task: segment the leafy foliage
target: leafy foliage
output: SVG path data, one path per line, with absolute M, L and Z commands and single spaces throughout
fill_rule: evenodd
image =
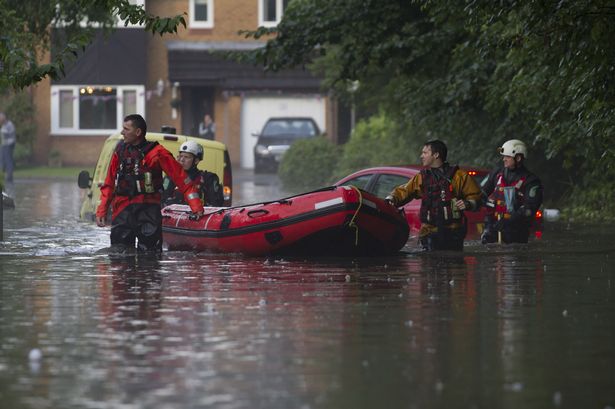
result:
M 331 174 L 340 155 L 340 148 L 324 137 L 317 137 L 303 139 L 296 141 L 285 154 L 279 168 L 279 176 L 282 183 L 286 189 L 295 192 L 305 191 L 322 187 L 331 183 Z
M 381 114 L 359 122 L 353 131 L 350 140 L 344 145 L 342 157 L 336 167 L 334 176 L 337 179 L 360 169 L 373 166 L 394 165 L 417 163 L 420 150 L 424 140 L 408 131 L 404 132 L 389 118 L 385 114 Z
M 0 0 L 0 20 L 4 26 L 0 37 L 0 89 L 13 88 L 20 89 L 38 82 L 46 77 L 56 79 L 64 75 L 65 63 L 79 54 L 93 39 L 95 25 L 109 31 L 115 26 L 118 17 L 123 20 L 125 25 L 132 24 L 140 25 L 153 34 L 176 33 L 180 25 L 186 26 L 184 14 L 171 17 L 160 17 L 147 14 L 142 6 L 134 5 L 127 0 L 63 0 L 47 2 L 42 1 Z M 50 49 L 50 27 L 62 27 L 66 34 L 65 42 L 58 48 L 51 63 L 39 64 L 42 55 Z
M 317 138 L 301 140 L 293 144 L 283 159 L 279 170 L 280 178 L 287 189 L 298 191 L 323 187 L 355 171 L 365 167 L 417 163 L 418 159 L 418 152 L 425 141 L 416 137 L 410 138 L 404 137 L 405 133 L 382 112 L 376 116 L 359 122 L 354 130 L 348 143 L 341 147 L 335 145 L 325 138 Z
M 326 76 L 326 84 L 335 92 L 347 96 L 348 83 L 360 83 L 355 100 L 379 105 L 397 123 L 412 126 L 416 133 L 446 140 L 460 162 L 487 165 L 499 160 L 494 149 L 507 139 L 518 138 L 531 145 L 529 168 L 540 168 L 542 180 L 548 181 L 547 197 L 556 192 L 558 197 L 564 194 L 578 208 L 606 210 L 600 204 L 615 187 L 615 151 L 612 146 L 615 134 L 615 50 L 613 46 L 615 5 L 612 0 L 564 1 L 521 0 L 452 2 L 444 0 L 297 0 L 290 3 L 280 24 L 274 29 L 260 29 L 243 34 L 255 38 L 275 34 L 264 48 L 253 52 L 249 59 L 273 70 L 307 63 Z

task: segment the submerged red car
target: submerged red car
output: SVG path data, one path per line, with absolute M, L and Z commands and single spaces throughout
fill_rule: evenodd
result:
M 406 183 L 421 170 L 422 165 L 408 165 L 404 166 L 387 166 L 367 168 L 351 174 L 338 181 L 333 185 L 352 185 L 369 192 L 381 198 L 386 197 L 395 187 Z M 467 239 L 478 240 L 484 229 L 485 216 L 492 210 L 482 206 L 477 212 L 465 211 L 468 223 L 468 230 Z M 412 200 L 403 207 L 410 230 L 411 235 L 416 235 L 421 225 L 419 213 L 421 200 Z M 466 166 L 459 166 L 475 179 L 478 185 L 488 176 L 490 170 L 482 168 Z M 538 211 L 533 226 L 536 236 L 540 236 L 542 221 L 542 213 Z

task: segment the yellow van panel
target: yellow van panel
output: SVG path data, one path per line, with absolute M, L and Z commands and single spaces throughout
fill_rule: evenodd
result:
M 206 170 L 217 174 L 218 178 L 222 183 L 224 174 L 224 154 L 226 147 L 223 143 L 189 136 L 148 132 L 145 138 L 149 141 L 155 141 L 159 143 L 176 156 L 182 143 L 191 140 L 197 142 L 203 147 L 204 153 L 204 159 L 198 164 L 198 168 L 202 170 Z M 100 186 L 104 183 L 112 155 L 117 145 L 123 138 L 119 132 L 110 136 L 106 139 L 101 150 L 92 178 L 91 186 L 87 191 L 82 203 L 80 214 L 81 220 L 94 220 L 96 209 L 100 202 Z

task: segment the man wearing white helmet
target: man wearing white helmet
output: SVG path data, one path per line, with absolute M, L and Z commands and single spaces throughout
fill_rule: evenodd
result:
M 536 213 L 542 203 L 543 189 L 540 179 L 526 168 L 524 164 L 527 154 L 527 147 L 522 141 L 515 139 L 506 142 L 497 150 L 502 156 L 503 166 L 492 171 L 487 179 L 482 183 L 481 187 L 484 197 L 489 199 L 484 203 L 495 211 L 486 221 L 486 226 L 481 238 L 483 243 L 503 242 L 508 243 L 528 243 L 529 229 Z
M 184 170 L 190 179 L 190 183 L 199 193 L 203 205 L 216 207 L 223 206 L 223 190 L 218 177 L 215 173 L 200 170 L 196 167 L 203 158 L 203 150 L 202 146 L 194 141 L 190 140 L 185 142 L 180 146 L 177 160 Z M 165 178 L 163 185 L 163 205 L 178 204 L 185 204 L 183 196 L 170 179 Z

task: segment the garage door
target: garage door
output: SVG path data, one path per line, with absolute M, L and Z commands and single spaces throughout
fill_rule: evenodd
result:
M 244 97 L 242 104 L 241 121 L 241 167 L 246 168 L 254 168 L 254 164 L 253 149 L 256 143 L 257 138 L 252 135 L 260 132 L 268 118 L 273 117 L 287 117 L 292 116 L 311 117 L 315 120 L 322 132 L 325 132 L 325 103 L 324 98 L 319 96 L 294 96 L 290 97 L 270 96 L 250 96 Z

